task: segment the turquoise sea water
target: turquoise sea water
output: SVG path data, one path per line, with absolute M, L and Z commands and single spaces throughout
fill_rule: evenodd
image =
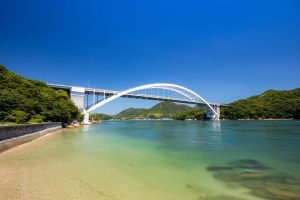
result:
M 300 199 L 300 121 L 222 121 L 218 122 L 208 121 L 106 121 L 99 124 L 80 129 L 64 130 L 4 153 L 0 155 L 0 174 L 2 178 L 0 182 L 0 199 L 100 199 L 157 199 L 193 199 L 197 200 L 240 199 Z

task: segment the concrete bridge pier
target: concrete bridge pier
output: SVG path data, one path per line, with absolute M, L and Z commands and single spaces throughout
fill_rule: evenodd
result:
M 89 120 L 89 114 L 86 110 L 85 108 L 83 112 L 84 116 L 83 124 L 91 124 Z
M 70 97 L 71 99 L 78 108 L 82 113 L 83 115 L 84 113 L 84 118 L 83 123 L 86 124 L 90 124 L 89 119 L 89 113 L 86 111 L 85 106 L 84 100 L 85 94 L 85 88 L 81 87 L 71 87 L 70 93 Z
M 214 120 L 220 120 L 220 105 L 214 104 L 215 105 L 211 105 L 213 109 L 217 112 L 218 116 L 215 117 Z

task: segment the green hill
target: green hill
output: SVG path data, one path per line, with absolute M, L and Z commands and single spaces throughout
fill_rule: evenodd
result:
M 65 91 L 49 88 L 45 83 L 38 81 L 24 78 L 6 69 L 4 66 L 0 65 L 0 122 L 28 123 L 51 122 L 69 122 L 76 119 L 80 121 L 82 120 L 82 116 L 77 108 L 70 99 Z
M 180 120 L 192 119 L 195 120 L 203 120 L 207 119 L 206 115 L 204 111 L 198 108 L 195 108 L 191 111 L 189 111 L 184 113 L 178 114 L 173 117 L 173 119 Z
M 270 118 L 277 119 L 300 119 L 300 88 L 296 88 L 298 89 L 283 91 L 273 90 L 269 90 L 259 95 L 255 96 L 249 98 L 236 101 L 221 109 L 221 117 L 225 119 L 266 119 Z
M 113 116 L 111 115 L 99 113 L 90 113 L 89 118 L 91 121 L 107 120 L 113 119 Z
M 153 119 L 168 118 L 172 118 L 176 115 L 185 113 L 193 110 L 194 109 L 188 106 L 171 102 L 164 101 L 157 104 L 156 105 L 149 109 L 140 109 L 130 108 L 125 110 L 114 116 L 115 118 L 120 119 L 141 119 L 148 118 Z
M 146 114 L 147 109 L 137 108 L 129 108 L 127 109 L 126 109 L 122 111 L 116 115 L 115 114 L 114 118 L 120 119 L 124 118 L 127 119 L 144 118 L 145 116 L 145 112 Z

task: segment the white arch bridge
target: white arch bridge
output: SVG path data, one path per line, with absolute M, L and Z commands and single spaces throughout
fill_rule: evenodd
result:
M 48 86 L 57 89 L 62 89 L 68 92 L 69 95 L 77 107 L 82 110 L 85 116 L 84 123 L 89 123 L 89 113 L 106 104 L 120 97 L 131 98 L 143 99 L 163 101 L 169 101 L 181 103 L 195 104 L 200 106 L 205 109 L 207 115 L 213 120 L 219 120 L 220 112 L 220 104 L 216 103 L 210 103 L 193 91 L 185 87 L 179 85 L 166 83 L 156 83 L 152 84 L 148 84 L 132 88 L 122 91 L 118 91 L 90 88 L 78 87 L 65 85 L 55 84 L 48 84 Z

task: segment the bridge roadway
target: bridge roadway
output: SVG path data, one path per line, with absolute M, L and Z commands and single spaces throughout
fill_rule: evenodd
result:
M 160 96 L 147 94 L 127 94 L 122 96 L 123 97 L 128 98 L 145 99 L 150 100 L 167 101 L 171 101 L 181 103 L 194 104 L 201 105 L 205 105 L 205 103 L 201 101 L 197 101 L 189 99 L 177 98 L 164 96 Z M 86 94 L 93 95 L 101 95 L 106 97 L 106 98 L 117 94 L 121 92 L 121 91 L 110 90 L 91 88 L 83 88 L 85 89 L 84 93 Z M 76 86 L 63 85 L 59 84 L 52 84 L 48 83 L 47 85 L 52 88 L 57 89 L 61 89 L 67 91 L 70 95 L 72 88 L 76 88 Z M 214 107 L 219 106 L 221 105 L 218 103 L 213 103 L 209 102 L 210 105 Z M 96 103 L 97 101 L 93 102 Z

